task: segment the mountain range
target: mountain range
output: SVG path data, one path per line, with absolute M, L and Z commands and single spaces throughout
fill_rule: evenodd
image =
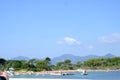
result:
M 110 53 L 109 53 L 103 56 L 92 55 L 84 56 L 76 56 L 72 54 L 64 54 L 60 56 L 52 58 L 51 57 L 52 64 L 56 64 L 58 62 L 63 61 L 67 59 L 71 60 L 73 64 L 74 63 L 79 62 L 77 61 L 83 62 L 89 59 L 96 58 L 111 58 L 116 56 Z M 12 58 L 12 60 L 30 60 L 30 58 L 23 56 L 20 56 Z M 36 57 L 36 59 L 37 59 L 37 58 Z
M 15 57 L 10 60 L 28 60 L 26 61 L 30 60 L 30 58 L 23 56 L 17 56 L 19 57 Z
M 77 56 L 70 54 L 65 54 L 58 57 L 56 57 L 52 59 L 52 63 L 54 64 L 60 61 L 65 61 L 63 60 L 70 59 L 72 62 L 73 63 L 79 62 L 77 61 L 83 62 L 89 59 L 96 58 L 111 58 L 116 56 L 114 55 L 109 53 L 103 56 L 92 55 L 84 56 Z

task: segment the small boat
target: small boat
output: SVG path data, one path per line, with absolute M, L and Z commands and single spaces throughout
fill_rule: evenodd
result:
M 72 73 L 64 72 L 52 72 L 54 73 L 50 73 L 50 75 L 59 76 L 72 75 L 74 75 Z
M 82 70 L 84 71 L 80 74 L 84 75 L 88 75 L 88 74 L 86 70 Z
M 67 75 L 70 75 L 70 73 L 65 72 L 61 74 L 64 76 Z
M 61 74 L 64 76 L 67 75 L 75 75 L 72 73 L 65 72 Z

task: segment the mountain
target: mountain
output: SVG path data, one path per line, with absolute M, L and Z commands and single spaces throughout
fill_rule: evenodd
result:
M 111 58 L 116 56 L 110 53 L 109 53 L 104 56 L 102 57 Z
M 20 56 L 12 58 L 12 60 L 28 60 L 26 61 L 30 60 L 30 58 L 23 56 Z
M 60 61 L 65 61 L 63 60 L 70 59 L 72 62 L 73 60 L 73 63 L 77 61 L 75 60 L 80 60 L 79 56 L 75 56 L 71 54 L 65 54 L 58 57 L 54 57 L 52 60 L 53 65 L 54 64 Z
M 73 63 L 79 62 L 77 61 L 83 62 L 89 59 L 96 58 L 109 58 L 116 57 L 112 54 L 109 53 L 103 56 L 92 55 L 84 56 L 77 56 L 70 54 L 64 54 L 58 57 L 53 57 L 55 58 L 51 59 L 53 64 L 56 64 L 58 62 L 63 61 L 67 59 L 70 59 L 72 62 Z
M 74 63 L 79 62 L 77 61 L 83 62 L 89 59 L 96 58 L 110 58 L 115 57 L 113 54 L 109 53 L 103 56 L 92 55 L 84 56 L 76 56 L 72 54 L 64 54 L 60 56 L 52 58 L 51 57 L 52 64 L 56 64 L 58 62 L 63 61 L 67 59 L 71 60 L 73 64 Z M 30 60 L 30 58 L 23 56 L 20 56 L 12 58 L 12 60 L 28 60 L 26 61 Z M 35 59 L 36 59 L 36 58 L 35 57 Z M 38 58 L 38 60 L 39 60 L 39 59 Z M 41 59 L 40 58 L 40 60 L 41 60 Z

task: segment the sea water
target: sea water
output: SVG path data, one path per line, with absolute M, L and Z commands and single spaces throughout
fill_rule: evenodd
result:
M 88 72 L 88 75 L 83 75 L 79 72 L 75 72 L 71 74 L 73 75 L 58 76 L 48 75 L 34 75 L 36 74 L 30 75 L 18 75 L 10 77 L 10 80 L 20 80 L 18 79 L 23 80 L 47 80 L 45 79 L 52 80 L 77 80 L 75 79 L 80 80 L 120 80 L 120 71 L 110 71 L 108 72 Z

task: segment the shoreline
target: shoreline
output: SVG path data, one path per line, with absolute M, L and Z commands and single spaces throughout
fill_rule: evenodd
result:
M 116 70 L 109 70 L 111 69 L 106 70 L 100 69 L 96 70 L 86 69 L 78 69 L 76 70 L 61 70 L 47 71 L 42 71 L 38 72 L 28 71 L 16 71 L 14 72 L 16 76 L 17 75 L 26 74 L 30 75 L 34 74 L 39 75 L 45 75 L 53 73 L 68 73 L 79 72 L 83 72 L 83 70 L 86 70 L 88 72 L 105 72 L 116 71 L 120 71 L 120 69 Z
M 92 80 L 90 79 L 51 79 L 45 78 L 41 79 L 37 78 L 39 79 L 35 78 L 11 78 L 8 80 Z

